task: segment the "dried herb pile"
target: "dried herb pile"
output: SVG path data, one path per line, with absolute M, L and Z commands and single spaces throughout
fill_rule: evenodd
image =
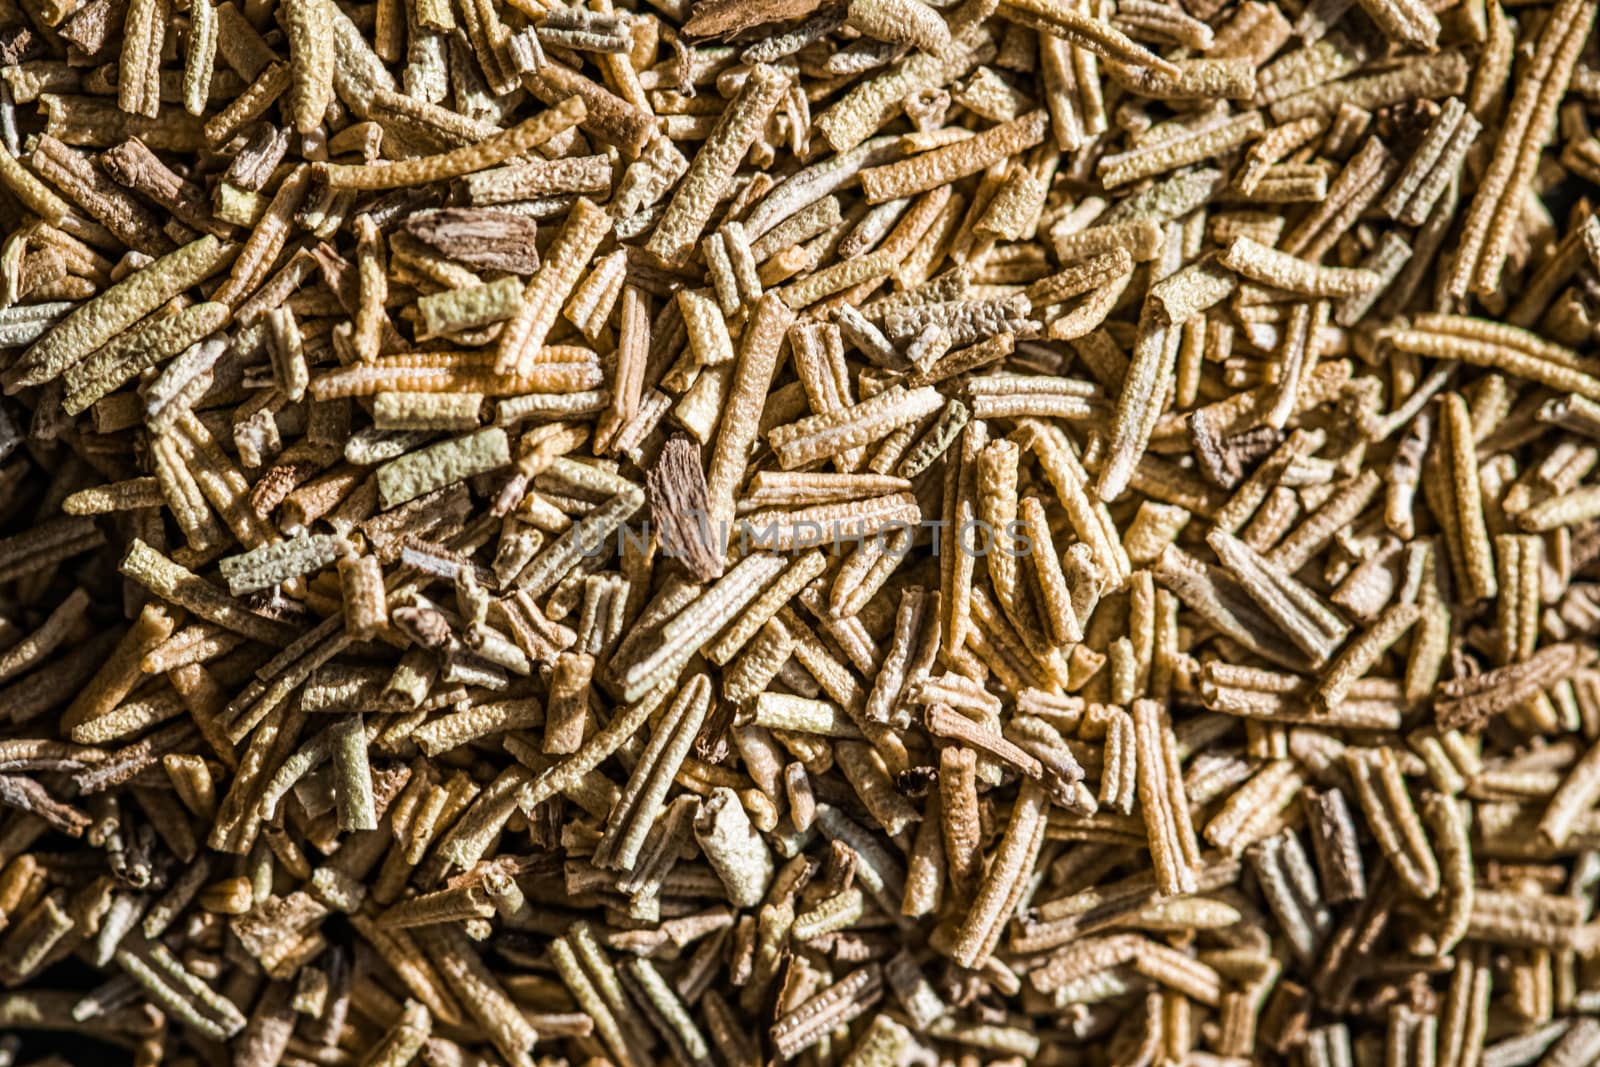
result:
M 0 1063 L 31 1063 L 54 1047 L 146 1065 L 473 1067 L 477 1064 L 888 1067 L 911 1063 L 1450 1067 L 1589 1064 L 1600 1058 L 1600 359 L 1600 143 L 1596 0 L 653 0 L 632 10 L 540 0 L 0 0 Z

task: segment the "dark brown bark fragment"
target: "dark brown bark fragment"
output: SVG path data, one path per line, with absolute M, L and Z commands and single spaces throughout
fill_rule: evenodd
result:
M 698 581 L 708 581 L 723 574 L 724 563 L 715 546 L 716 536 L 710 525 L 706 481 L 697 446 L 689 438 L 680 435 L 672 438 L 664 446 L 657 462 L 647 475 L 647 487 L 652 522 L 656 527 L 663 551 L 680 562 Z

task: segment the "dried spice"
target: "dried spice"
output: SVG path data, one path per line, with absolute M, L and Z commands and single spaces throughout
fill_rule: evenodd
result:
M 29 1 L 0 7 L 0 974 L 4 1062 L 104 1046 L 139 1062 L 462 1067 L 491 1063 L 913 1063 L 1590 1063 L 1599 1049 L 1595 855 L 1600 835 L 1600 269 L 1596 1 L 1128 0 L 694 0 L 658 3 Z

